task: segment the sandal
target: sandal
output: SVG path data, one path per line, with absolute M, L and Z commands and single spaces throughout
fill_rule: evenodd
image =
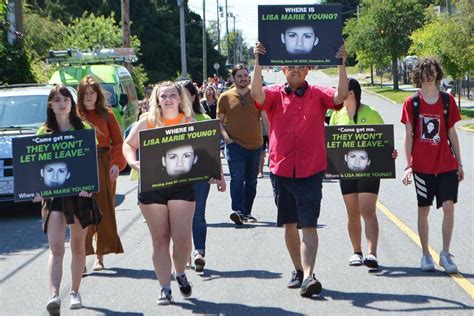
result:
M 352 266 L 361 266 L 363 263 L 363 259 L 361 255 L 355 253 L 355 254 L 352 255 L 349 260 L 349 265 Z

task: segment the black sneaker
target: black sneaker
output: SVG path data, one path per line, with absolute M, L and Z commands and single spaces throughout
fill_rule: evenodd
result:
M 287 285 L 288 288 L 300 288 L 303 280 L 304 275 L 302 271 L 298 270 L 292 272 L 292 276 L 290 280 Z
M 306 278 L 303 282 L 301 286 L 300 295 L 304 297 L 311 297 L 315 294 L 319 294 L 322 290 L 322 286 L 320 282 L 315 278 L 314 273 L 313 276 Z
M 181 276 L 176 275 L 176 279 L 179 285 L 179 287 L 181 294 L 185 297 L 190 297 L 192 293 L 192 288 L 190 284 L 187 279 L 186 275 L 184 274 Z
M 157 301 L 158 305 L 169 305 L 173 303 L 172 293 L 171 289 L 167 288 L 162 288 L 161 291 L 161 295 L 159 299 Z
M 379 268 L 377 259 L 374 255 L 370 254 L 364 259 L 364 265 L 368 267 L 373 269 L 377 269 Z
M 248 215 L 243 215 L 242 217 L 244 222 L 251 223 L 256 223 L 257 221 L 257 219 L 251 215 L 250 214 Z
M 230 215 L 230 219 L 237 225 L 243 225 L 243 219 L 241 214 L 235 211 L 233 211 Z

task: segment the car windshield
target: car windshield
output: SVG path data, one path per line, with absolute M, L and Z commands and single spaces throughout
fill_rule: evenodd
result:
M 0 127 L 28 127 L 37 128 L 46 121 L 47 96 L 43 95 L 33 95 L 29 96 L 0 96 Z

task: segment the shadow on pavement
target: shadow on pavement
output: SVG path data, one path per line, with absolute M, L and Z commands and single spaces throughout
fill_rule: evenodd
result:
M 338 300 L 351 301 L 353 306 L 381 312 L 411 312 L 436 311 L 469 310 L 473 310 L 473 306 L 468 306 L 460 302 L 439 297 L 425 295 L 407 294 L 390 294 L 355 292 L 344 292 L 328 290 L 324 289 L 320 296 L 312 298 L 315 300 L 320 300 L 324 301 L 330 298 L 333 300 Z M 427 306 L 399 308 L 384 308 L 380 307 L 384 302 L 389 303 L 385 306 L 395 305 L 396 307 L 400 303 L 416 305 L 427 304 Z M 432 306 L 434 302 L 437 306 L 441 303 L 445 303 L 447 305 L 442 307 L 436 306 Z
M 83 277 L 95 277 L 116 278 L 122 278 L 143 279 L 147 279 L 156 280 L 155 270 L 132 269 L 122 268 L 118 268 L 112 267 L 114 268 L 107 268 L 103 270 L 99 271 L 91 271 Z
M 374 273 L 374 275 L 379 276 L 392 278 L 409 277 L 449 277 L 443 270 L 437 270 L 433 272 L 425 272 L 421 271 L 419 267 L 397 267 L 381 266 L 380 264 L 378 273 Z M 474 274 L 462 273 L 462 271 L 459 273 L 466 278 L 474 278 Z
M 205 301 L 198 300 L 194 298 L 190 298 L 185 301 L 188 303 L 176 302 L 173 305 L 181 307 L 184 309 L 192 311 L 193 314 L 220 315 L 283 315 L 296 316 L 303 315 L 305 314 L 297 313 L 293 312 L 279 308 L 273 307 L 260 307 L 249 306 L 241 304 L 221 303 L 216 303 Z
M 207 227 L 210 228 L 227 228 L 248 229 L 252 229 L 262 227 L 275 227 L 275 222 L 266 222 L 260 221 L 256 223 L 245 223 L 242 225 L 236 225 L 235 223 L 228 221 L 230 222 L 218 223 L 207 223 Z
M 87 311 L 93 311 L 97 312 L 93 314 L 108 315 L 121 315 L 140 316 L 144 315 L 143 313 L 133 312 L 123 312 L 115 311 L 107 309 L 101 308 L 95 308 L 91 307 L 89 308 L 85 306 L 84 307 L 82 310 Z
M 266 271 L 267 270 L 249 270 L 227 271 L 220 271 L 214 270 L 206 269 L 199 275 L 204 281 L 208 281 L 221 278 L 244 278 L 267 279 L 277 279 L 282 277 L 282 273 Z

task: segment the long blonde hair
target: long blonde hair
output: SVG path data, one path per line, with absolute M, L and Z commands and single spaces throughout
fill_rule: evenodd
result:
M 159 98 L 160 90 L 163 87 L 173 87 L 177 90 L 180 97 L 181 97 L 181 101 L 179 105 L 179 112 L 184 114 L 186 117 L 191 118 L 192 116 L 192 105 L 188 95 L 185 93 L 184 89 L 181 85 L 176 83 L 172 81 L 164 81 L 157 84 L 153 89 L 150 99 L 150 105 L 148 117 L 149 121 L 157 127 L 164 126 L 162 125 L 161 116 L 162 116 L 161 109 L 158 98 Z

